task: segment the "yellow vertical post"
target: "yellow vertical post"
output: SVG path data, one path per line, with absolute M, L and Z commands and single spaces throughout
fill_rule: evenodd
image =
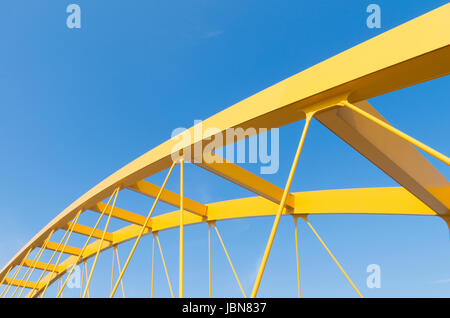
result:
M 363 297 L 362 295 L 356 286 L 344 270 L 340 264 L 331 252 L 325 243 L 321 238 L 314 228 L 307 219 L 307 217 L 302 217 L 311 229 L 315 235 L 319 240 L 326 250 L 330 256 L 336 264 L 347 279 L 351 285 L 355 290 L 362 299 Z
M 211 298 L 212 294 L 212 283 L 211 266 L 211 229 L 211 225 L 209 221 L 208 224 L 208 248 L 209 254 L 208 252 L 209 260 L 209 298 Z
M 298 290 L 298 297 L 301 298 L 300 278 L 300 274 L 299 257 L 298 235 L 297 223 L 298 217 L 299 216 L 293 216 L 295 232 L 295 240 L 296 254 L 297 272 Z
M 252 298 L 256 297 L 259 287 L 264 271 L 270 252 L 275 236 L 282 212 L 284 210 L 286 201 L 290 188 L 300 156 L 308 128 L 311 120 L 313 116 L 313 113 L 306 113 L 305 123 L 300 141 L 294 159 L 289 175 L 282 197 L 272 228 L 266 247 L 253 288 L 251 295 Z
M 153 237 L 152 250 L 152 271 L 151 288 L 151 298 L 153 298 L 153 294 L 154 280 L 154 264 L 155 246 L 155 233 L 153 233 Z
M 86 265 L 84 261 L 82 267 L 81 279 L 80 288 L 80 298 L 82 297 L 83 287 L 84 280 L 85 270 Z
M 75 267 L 78 263 L 82 257 L 84 252 L 97 228 L 100 222 L 108 207 L 110 202 L 118 189 L 119 188 L 116 188 L 111 195 L 101 214 L 93 228 L 90 234 L 78 256 L 76 261 L 74 262 L 74 266 L 71 266 L 71 270 L 69 271 L 68 275 L 63 284 L 57 295 L 59 298 L 66 285 Z M 86 273 L 87 276 L 87 271 Z M 87 270 L 87 266 L 86 269 Z
M 183 227 L 183 193 L 183 158 L 181 158 L 180 161 L 180 214 L 179 223 L 180 221 L 179 232 L 180 237 L 179 240 L 179 298 L 183 298 L 183 242 L 184 238 Z
M 111 279 L 111 284 L 110 291 L 112 291 L 113 285 L 114 276 L 114 272 L 115 258 L 116 246 L 113 246 L 112 264 Z
M 133 255 L 138 244 L 139 243 L 142 236 L 150 220 L 152 214 L 166 185 L 169 178 L 175 165 L 176 165 L 176 161 L 174 161 L 170 168 L 168 173 L 157 195 L 150 211 L 139 233 L 133 246 L 127 259 L 116 283 L 111 294 L 110 293 L 110 297 L 111 299 L 114 295 L 123 276 Z
M 87 282 L 88 276 L 88 266 L 86 261 L 84 261 L 85 271 L 85 279 Z M 87 294 L 88 298 L 90 298 L 89 287 L 87 290 Z M 82 295 L 81 294 L 80 292 L 80 299 Z
M 115 192 L 114 200 L 109 213 L 108 217 L 101 239 L 100 239 L 96 254 L 93 263 L 89 276 L 88 280 L 87 280 L 85 289 L 83 293 L 83 298 L 87 297 L 86 296 L 87 291 L 89 287 L 96 265 L 104 240 L 105 236 L 107 232 L 110 221 L 113 211 L 114 210 L 117 197 L 120 190 L 119 186 Z

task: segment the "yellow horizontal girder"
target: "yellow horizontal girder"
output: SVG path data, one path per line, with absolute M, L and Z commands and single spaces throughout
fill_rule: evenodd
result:
M 60 252 L 63 251 L 65 252 L 63 253 L 74 255 L 79 255 L 81 251 L 81 249 L 76 247 L 60 245 L 59 244 L 54 242 L 48 241 L 46 248 L 47 249 Z
M 304 119 L 306 112 L 312 109 L 325 111 L 330 110 L 344 99 L 354 104 L 370 98 L 450 74 L 450 39 L 446 30 L 450 29 L 450 3 L 373 38 L 276 84 L 226 109 L 156 147 L 117 171 L 94 187 L 71 204 L 37 234 L 8 262 L 0 272 L 0 280 L 9 268 L 19 263 L 31 247 L 41 245 L 52 230 L 62 228 L 80 211 L 92 207 L 96 208 L 101 202 L 112 194 L 118 186 L 124 188 L 134 185 L 141 180 L 170 167 L 173 161 L 172 156 L 184 150 L 193 149 L 197 146 L 203 147 L 213 136 L 224 135 L 229 128 L 261 128 L 270 129 L 283 126 Z M 442 216 L 449 215 L 450 210 L 442 208 L 449 187 L 445 184 L 435 191 L 427 187 L 425 193 L 415 184 L 407 188 L 432 208 L 425 207 L 422 211 L 437 213 Z M 113 234 L 114 241 L 119 241 L 123 232 L 132 235 L 130 229 L 143 224 L 145 217 L 116 208 L 113 213 L 117 217 L 133 224 Z M 165 223 L 175 226 L 172 221 L 172 214 L 152 218 L 150 222 L 157 222 L 157 228 Z M 193 214 L 186 214 L 186 223 L 193 223 L 203 218 Z M 208 219 L 215 219 L 209 214 L 214 212 L 213 205 L 208 205 Z M 402 167 L 405 179 L 411 176 L 411 171 Z M 386 163 L 375 163 L 390 174 Z M 426 192 L 433 195 L 435 199 L 426 198 Z M 414 183 L 423 184 L 416 177 Z M 274 204 L 264 198 L 265 204 Z M 228 141 L 224 137 L 225 145 L 234 141 Z M 70 264 L 71 256 L 66 261 Z M 336 129 L 338 135 L 343 133 Z M 385 151 L 377 145 L 378 150 Z M 436 195 L 442 191 L 443 196 Z M 386 205 L 384 211 L 390 210 Z M 194 132 L 201 130 L 200 135 Z M 189 161 L 193 158 L 184 158 Z
M 93 229 L 90 227 L 83 225 L 79 224 L 75 224 L 73 227 L 72 231 L 76 233 L 81 234 L 87 236 L 91 235 Z M 97 238 L 101 238 L 103 234 L 102 230 L 95 229 L 94 234 L 93 232 L 92 237 Z M 114 234 L 106 232 L 105 235 L 104 239 L 108 241 L 113 241 L 113 235 Z M 73 224 L 74 223 L 70 222 L 67 224 L 67 228 L 70 228 Z
M 112 212 L 112 217 L 131 223 L 137 224 L 140 225 L 144 225 L 146 218 L 142 215 L 127 211 L 116 206 L 115 206 Z M 102 202 L 98 202 L 95 206 L 93 206 L 90 210 L 100 213 L 106 208 L 104 207 L 108 207 L 108 212 L 110 208 L 111 210 L 111 206 L 106 204 Z M 151 223 L 149 223 L 147 227 L 151 227 Z
M 228 161 L 213 153 L 210 153 L 211 159 L 213 159 L 211 163 L 199 160 L 195 164 L 250 191 L 276 203 L 280 203 L 283 193 L 283 189 L 237 165 Z M 294 196 L 289 193 L 286 202 L 286 206 L 293 208 L 294 206 Z
M 28 288 L 34 288 L 36 283 L 35 282 L 25 281 L 27 280 L 14 279 L 7 277 L 6 278 L 4 284 L 9 284 L 13 286 L 23 287 Z M 38 285 L 39 288 L 43 287 L 41 283 L 40 285 Z
M 156 198 L 160 189 L 160 187 L 144 180 L 142 180 L 132 185 L 128 186 L 128 190 L 129 189 L 147 196 L 152 198 Z M 184 203 L 183 209 L 202 216 L 206 216 L 207 211 L 207 207 L 200 203 L 185 197 L 183 197 Z M 159 200 L 166 203 L 176 207 L 180 207 L 180 195 L 164 188 Z
M 48 264 L 43 262 L 35 261 L 29 259 L 25 259 L 23 266 L 30 267 L 34 267 L 37 269 L 43 270 L 47 269 L 49 271 L 59 271 L 62 269 L 59 265 L 57 268 L 54 264 Z

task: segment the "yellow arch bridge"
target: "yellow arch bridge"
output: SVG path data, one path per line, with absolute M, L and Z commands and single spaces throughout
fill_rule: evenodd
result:
M 209 254 L 209 296 L 211 296 L 211 235 L 218 235 L 243 296 L 256 297 L 281 217 L 291 217 L 294 221 L 297 261 L 298 293 L 300 297 L 300 271 L 298 257 L 297 223 L 299 218 L 307 224 L 359 296 L 361 293 L 309 221 L 308 216 L 314 214 L 409 214 L 441 217 L 448 223 L 450 214 L 450 183 L 418 150 L 420 150 L 449 166 L 450 158 L 397 129 L 365 100 L 413 85 L 448 75 L 450 70 L 450 3 L 439 8 L 356 46 L 276 84 L 226 109 L 202 122 L 202 134 L 194 134 L 195 126 L 151 150 L 108 177 L 71 204 L 51 221 L 22 248 L 0 271 L 1 297 L 43 297 L 51 284 L 59 280 L 56 297 L 61 297 L 76 264 L 83 264 L 81 297 L 89 296 L 89 288 L 100 253 L 112 248 L 114 257 L 119 260 L 117 246 L 128 241 L 135 241 L 124 263 L 118 263 L 119 277 L 111 280 L 111 298 L 120 290 L 124 295 L 123 280 L 138 245 L 144 235 L 153 235 L 153 257 L 157 245 L 162 257 L 163 253 L 158 235 L 160 231 L 179 228 L 179 255 L 178 296 L 183 298 L 183 230 L 185 226 L 200 223 L 208 224 Z M 325 126 L 403 187 L 330 190 L 291 193 L 291 185 L 310 123 L 313 118 Z M 304 120 L 304 127 L 299 133 L 299 143 L 284 187 L 273 184 L 212 152 L 211 141 L 221 139 L 225 144 L 240 141 L 224 139 L 228 130 L 238 128 L 273 129 Z M 251 293 L 247 296 L 242 287 L 216 223 L 220 220 L 263 216 L 273 217 L 273 224 Z M 255 194 L 251 197 L 206 204 L 189 199 L 183 195 L 183 162 L 190 162 Z M 146 216 L 116 206 L 117 198 L 124 189 L 155 199 Z M 164 189 L 173 169 L 180 169 L 179 193 Z M 98 218 L 94 224 L 87 225 L 78 223 L 80 215 L 88 210 L 98 212 Z M 160 200 L 174 207 L 174 212 L 151 216 Z M 168 169 L 163 183 L 157 186 L 143 179 Z M 112 232 L 107 230 L 112 217 L 125 221 L 129 225 Z M 73 232 L 86 236 L 85 244 L 76 247 L 69 244 Z M 195 155 L 199 146 L 204 154 L 207 143 L 209 160 Z M 48 262 L 41 262 L 40 258 L 46 249 L 53 254 Z M 51 238 L 59 231 L 63 231 L 63 238 L 56 242 Z M 42 272 L 37 280 L 29 280 L 36 269 Z M 87 268 L 85 260 L 93 259 L 91 269 Z M 107 220 L 104 228 L 98 228 L 102 218 Z M 168 283 L 173 296 L 170 280 L 166 269 Z M 152 266 L 152 297 L 154 275 Z

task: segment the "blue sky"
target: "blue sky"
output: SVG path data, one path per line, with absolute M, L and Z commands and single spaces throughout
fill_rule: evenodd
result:
M 1 1 L 0 8 L 0 152 L 0 261 L 1 267 L 32 237 L 70 203 L 113 172 L 170 137 L 173 128 L 192 126 L 195 119 L 204 119 L 261 90 L 336 54 L 446 3 L 428 0 L 375 1 L 381 7 L 382 29 L 368 29 L 366 23 L 368 1 L 271 1 L 27 1 Z M 368 297 L 421 296 L 450 297 L 450 253 L 449 232 L 443 221 L 436 217 L 360 216 L 312 216 L 311 221 L 364 295 Z M 391 186 L 398 185 L 316 121 L 312 123 L 291 190 L 298 191 L 340 188 Z M 448 91 L 450 79 L 446 77 L 375 98 L 369 101 L 395 126 L 445 154 L 450 154 Z M 300 223 L 300 242 L 302 293 L 305 297 L 353 297 L 357 295 L 304 223 Z M 219 222 L 218 226 L 247 294 L 251 289 L 273 218 Z M 292 219 L 284 218 L 281 223 L 260 289 L 260 296 L 295 297 L 297 292 Z M 185 229 L 185 296 L 207 296 L 207 225 L 199 225 Z M 238 187 L 189 164 L 186 168 L 186 195 L 201 202 L 211 202 L 251 195 Z M 143 239 L 124 278 L 127 296 L 149 296 L 152 239 L 149 235 Z M 213 296 L 237 296 L 241 295 L 217 238 L 213 236 Z M 280 186 L 284 185 L 303 123 L 299 122 L 280 129 L 280 172 L 264 177 Z M 177 287 L 178 231 L 172 230 L 160 234 L 174 291 Z M 92 296 L 108 296 L 112 252 L 101 255 L 92 286 Z M 124 191 L 119 196 L 117 205 L 142 214 L 147 213 L 152 201 Z M 381 265 L 382 285 L 381 289 L 367 289 L 366 284 L 366 266 L 373 263 Z M 71 3 L 79 4 L 82 11 L 82 29 L 66 28 L 66 7 Z M 168 297 L 169 293 L 158 252 L 156 255 L 155 296 Z M 119 248 L 122 264 L 132 245 L 127 243 Z M 178 170 L 168 184 L 169 189 L 177 190 Z M 430 159 L 448 179 L 448 167 Z M 82 247 L 82 237 L 75 235 L 70 245 Z M 93 222 L 96 214 L 87 212 L 82 222 Z M 80 290 L 66 289 L 65 296 L 77 296 Z M 161 185 L 163 174 L 148 179 Z M 163 203 L 156 213 L 172 210 Z M 125 225 L 114 220 L 112 230 Z M 47 295 L 55 296 L 54 287 Z

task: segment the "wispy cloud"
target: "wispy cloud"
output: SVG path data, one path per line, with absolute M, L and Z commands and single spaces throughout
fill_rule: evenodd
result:
M 222 30 L 215 30 L 213 31 L 209 31 L 204 34 L 204 36 L 206 39 L 213 38 L 219 36 L 225 32 Z
M 430 283 L 437 284 L 441 284 L 450 283 L 450 279 L 442 279 L 444 280 L 439 280 L 433 281 Z

